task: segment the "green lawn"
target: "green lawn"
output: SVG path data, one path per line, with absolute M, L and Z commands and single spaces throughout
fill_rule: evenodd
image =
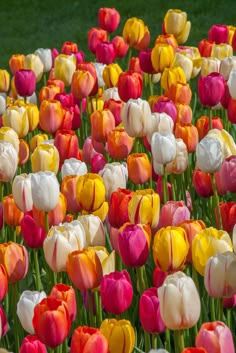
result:
M 72 41 L 77 43 L 80 49 L 86 53 L 85 58 L 88 62 L 92 57 L 87 48 L 87 33 L 91 27 L 97 27 L 97 15 L 99 7 L 114 7 L 120 12 L 121 18 L 121 22 L 115 34 L 122 34 L 123 25 L 128 18 L 135 16 L 144 20 L 151 33 L 152 45 L 154 40 L 161 32 L 161 24 L 166 11 L 170 8 L 177 8 L 186 11 L 189 19 L 192 23 L 192 28 L 187 45 L 197 45 L 200 40 L 207 37 L 207 33 L 211 25 L 218 23 L 236 25 L 236 5 L 234 0 L 217 1 L 217 7 L 212 0 L 175 0 L 170 1 L 158 0 L 152 0 L 146 1 L 140 0 L 130 1 L 100 0 L 94 1 L 56 0 L 1 0 L 0 13 L 0 68 L 8 69 L 8 60 L 13 53 L 31 54 L 38 48 L 50 48 L 55 47 L 60 51 L 62 44 L 66 41 Z

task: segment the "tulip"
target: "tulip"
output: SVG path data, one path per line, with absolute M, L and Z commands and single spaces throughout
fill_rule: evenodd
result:
M 142 184 L 146 182 L 150 179 L 152 170 L 151 165 L 151 163 L 146 153 L 133 153 L 128 156 L 127 160 L 128 174 L 129 178 L 133 183 L 138 184 Z
M 220 101 L 224 93 L 224 79 L 222 75 L 218 73 L 214 72 L 204 77 L 202 76 L 201 75 L 198 81 L 198 93 L 200 101 L 203 106 L 212 107 L 218 104 Z
M 51 70 L 52 66 L 52 56 L 51 49 L 45 48 L 39 48 L 33 53 L 37 55 L 38 55 L 41 60 L 43 64 L 43 72 L 49 72 Z
M 234 56 L 230 56 L 232 57 L 227 57 L 221 60 L 220 64 L 220 68 L 219 72 L 223 75 L 224 79 L 224 80 L 228 81 L 229 79 L 230 74 L 232 70 L 236 68 L 236 57 Z
M 204 348 L 200 347 L 199 348 L 193 347 L 188 347 L 184 349 L 181 353 L 207 353 L 207 352 Z
M 73 332 L 72 334 L 71 341 L 70 353 L 77 353 L 79 349 L 80 353 L 85 353 L 90 351 L 104 353 L 108 353 L 108 344 L 107 340 L 97 327 L 96 328 L 85 326 L 78 326 Z
M 102 305 L 105 311 L 114 315 L 119 315 L 125 311 L 131 304 L 133 296 L 133 290 L 130 277 L 127 271 L 124 270 L 121 272 L 116 271 L 106 275 L 101 279 L 100 288 L 100 293 L 101 297 Z
M 220 66 L 221 62 L 218 58 L 212 57 L 207 57 L 209 58 L 204 58 L 202 59 L 201 72 L 201 76 L 206 77 L 210 74 L 215 73 L 219 73 L 220 69 Z
M 74 96 L 79 99 L 85 98 L 89 95 L 90 95 L 94 86 L 95 82 L 93 75 L 87 70 L 83 70 L 77 69 L 73 74 L 71 84 L 71 91 Z
M 208 294 L 213 298 L 232 297 L 236 292 L 236 283 L 234 277 L 234 273 L 236 265 L 236 255 L 232 252 L 226 252 L 224 253 L 216 254 L 208 259 L 205 269 L 204 274 L 204 284 Z
M 174 125 L 174 123 L 172 119 L 168 114 L 164 113 L 160 113 L 154 112 L 156 113 L 152 113 L 152 128 L 144 138 L 143 136 L 143 141 L 145 141 L 146 139 L 147 146 L 145 146 L 150 152 L 151 150 L 151 144 L 152 134 L 153 136 L 154 132 L 167 133 L 173 133 Z
M 134 140 L 132 137 L 130 137 L 123 127 L 117 127 L 114 129 L 108 134 L 106 147 L 107 151 L 112 158 L 120 160 L 127 158 L 127 157 L 131 151 L 133 146 Z
M 235 220 L 236 204 L 234 201 L 228 202 L 221 202 L 219 203 L 219 207 L 222 224 L 222 228 L 228 232 L 229 233 L 231 233 L 235 224 Z M 215 209 L 215 214 L 217 227 L 220 227 L 219 222 L 219 217 L 216 210 Z
M 190 104 L 192 96 L 192 92 L 190 87 L 189 84 L 180 82 L 176 82 L 178 83 L 171 85 L 168 91 L 168 97 L 173 101 L 176 103 L 181 104 Z
M 209 131 L 206 137 L 213 138 L 215 138 L 220 142 L 223 154 L 223 159 L 227 158 L 232 155 L 235 155 L 236 153 L 236 145 L 233 138 L 232 137 L 225 129 L 220 130 L 218 129 L 213 129 Z
M 61 185 L 61 191 L 64 196 L 66 199 L 67 206 L 67 210 L 72 213 L 78 213 L 81 209 L 77 202 L 76 201 L 76 187 L 79 177 L 78 175 L 68 175 L 63 178 Z
M 86 240 L 85 232 L 82 224 L 78 221 L 74 221 L 70 223 L 63 223 L 57 226 L 53 226 L 50 230 L 43 244 L 44 255 L 46 261 L 50 267 L 54 272 L 60 272 L 66 270 L 66 263 L 68 254 L 72 252 L 77 250 L 82 249 L 87 245 Z
M 24 68 L 24 64 L 25 56 L 24 54 L 12 54 L 9 60 L 9 66 L 12 74 L 15 75 L 16 71 L 17 71 Z
M 123 225 L 119 230 L 118 235 L 118 243 L 119 253 L 125 265 L 129 267 L 140 267 L 144 265 L 147 261 L 149 253 L 150 244 L 151 236 L 151 230 L 149 226 L 145 225 L 137 224 L 133 224 L 128 222 Z M 136 244 L 134 249 L 133 244 Z
M 120 20 L 120 15 L 118 11 L 114 8 L 100 8 L 98 11 L 98 21 L 99 27 L 106 31 L 110 33 L 114 32 L 117 28 L 119 24 Z
M 0 91 L 1 93 L 5 92 L 6 93 L 8 91 L 10 83 L 10 75 L 8 71 L 3 69 L 0 69 Z
M 0 115 L 1 115 L 5 112 L 7 104 L 6 99 L 7 98 L 6 93 L 0 93 Z
M 36 104 L 30 103 L 28 102 L 25 106 L 27 113 L 28 120 L 29 126 L 29 132 L 31 132 L 35 130 L 38 126 L 39 120 L 39 110 Z
M 4 266 L 1 263 L 0 265 L 0 280 L 1 284 L 0 293 L 0 301 L 2 301 L 6 295 L 8 290 L 8 280 L 7 273 Z
M 40 171 L 50 171 L 55 173 L 55 175 L 58 171 L 59 167 L 59 154 L 58 150 L 55 146 L 48 143 L 44 143 L 46 144 L 41 144 L 35 148 L 31 156 L 31 160 L 32 168 L 33 173 L 36 173 Z
M 41 80 L 43 73 L 44 67 L 43 63 L 38 55 L 34 54 L 29 54 L 25 56 L 24 63 L 24 69 L 32 70 L 35 74 L 36 80 L 36 82 L 39 82 Z
M 33 204 L 31 189 L 31 180 L 28 174 L 22 174 L 21 175 L 17 175 L 14 179 L 12 186 L 12 192 L 14 200 L 18 208 L 23 212 L 27 212 L 32 210 Z
M 174 123 L 175 123 L 177 116 L 177 109 L 173 101 L 168 98 L 167 96 L 163 95 L 164 96 L 160 96 L 154 106 L 153 110 L 154 112 L 163 113 L 163 112 L 169 115 L 172 119 Z
M 178 43 L 174 35 L 172 34 L 160 34 L 160 36 L 159 34 L 155 40 L 155 43 L 154 44 L 162 43 L 166 43 L 172 45 L 175 50 L 178 48 Z
M 235 124 L 236 120 L 235 116 L 236 106 L 236 100 L 231 98 L 231 96 L 228 103 L 227 112 L 228 119 L 231 123 Z
M 233 50 L 232 46 L 226 43 L 215 44 L 215 42 L 212 47 L 211 56 L 220 59 L 218 60 L 222 60 L 233 55 Z
M 159 221 L 160 207 L 160 196 L 151 189 L 145 189 L 143 190 L 139 190 L 134 193 L 132 193 L 131 198 L 128 204 L 128 214 L 130 222 L 144 224 L 149 225 L 154 230 L 157 226 Z
M 196 121 L 196 125 L 198 132 L 199 140 L 206 136 L 209 131 L 209 120 L 208 116 L 202 116 Z M 212 117 L 212 128 L 222 130 L 223 128 L 223 124 L 222 120 L 219 117 L 215 116 L 217 117 Z
M 17 315 L 19 319 L 21 324 L 25 331 L 31 334 L 34 334 L 35 332 L 32 322 L 32 321 L 34 314 L 34 309 L 37 304 L 41 302 L 42 299 L 46 298 L 46 294 L 43 290 L 42 292 L 25 290 L 26 291 L 23 291 L 18 301 L 17 306 Z
M 153 285 L 157 288 L 159 288 L 163 284 L 166 277 L 168 276 L 168 272 L 164 271 L 162 271 L 157 265 L 154 270 L 152 279 L 153 281 Z
M 140 66 L 140 64 L 139 57 L 131 57 L 129 63 L 128 69 L 129 71 L 138 73 L 142 76 L 143 76 L 143 72 Z
M 158 288 L 158 294 L 160 305 L 160 311 L 162 319 L 167 328 L 174 330 L 180 330 L 193 327 L 197 322 L 200 316 L 201 304 L 199 294 L 192 278 L 186 275 L 183 272 L 179 271 L 175 273 L 167 276 L 162 286 Z M 193 307 L 191 307 L 191 303 L 195 303 Z
M 129 47 L 127 43 L 125 43 L 124 38 L 121 36 L 117 35 L 113 37 L 112 40 L 111 40 L 114 46 L 116 53 L 116 57 L 119 58 L 123 58 L 127 53 Z
M 9 142 L 0 140 L 0 181 L 6 182 L 10 182 L 13 178 L 15 174 L 17 167 L 18 157 L 17 152 L 13 145 Z
M 205 349 L 209 353 L 219 352 L 222 353 L 226 351 L 229 353 L 233 353 L 235 352 L 233 339 L 232 334 L 229 328 L 223 322 L 219 321 L 214 321 L 212 322 L 206 322 L 202 324 L 198 333 L 196 337 L 195 342 L 196 347 L 201 347 Z
M 102 75 L 103 79 L 107 87 L 112 87 L 117 86 L 119 75 L 123 72 L 120 66 L 116 63 L 112 63 L 105 66 Z
M 105 197 L 107 201 L 109 201 L 112 193 L 118 189 L 119 188 L 123 188 L 125 190 L 128 177 L 128 174 L 126 164 L 124 163 L 112 162 L 114 163 L 107 163 L 102 170 L 99 171 L 99 174 L 102 178 L 105 188 Z
M 152 50 L 151 55 L 151 61 L 152 65 L 156 72 L 163 72 L 165 68 L 169 68 L 171 65 L 173 61 L 174 57 L 174 50 L 172 46 L 172 45 L 165 43 L 157 43 Z
M 164 133 L 156 132 L 152 135 L 151 146 L 151 150 L 153 158 L 154 168 L 155 171 L 155 163 L 159 163 L 163 165 L 165 165 L 173 161 L 176 155 L 176 144 L 174 135 L 171 133 Z
M 20 166 L 24 165 L 28 161 L 30 152 L 29 150 L 29 146 L 27 142 L 25 140 L 21 139 L 19 140 L 20 144 L 19 145 L 18 166 Z
M 3 219 L 5 223 L 9 226 L 15 227 L 19 226 L 24 214 L 23 213 L 18 207 L 17 207 L 12 194 L 9 194 L 3 198 Z
M 186 84 L 186 76 L 184 71 L 180 66 L 172 67 L 172 65 L 169 69 L 169 67 L 164 68 L 161 78 L 161 85 L 162 89 L 167 93 L 172 85 L 176 85 L 179 82 L 185 84 Z
M 192 77 L 193 73 L 193 62 L 192 58 L 182 52 L 175 52 L 175 54 L 171 67 L 174 68 L 180 67 L 184 71 L 187 83 Z
M 108 109 L 105 109 L 101 110 L 97 110 L 93 112 L 90 116 L 91 128 L 91 135 L 94 140 L 98 142 L 104 142 L 106 141 L 109 134 L 115 127 L 115 120 L 114 116 L 110 110 Z
M 236 68 L 233 68 L 230 72 L 228 82 L 227 81 L 228 85 L 229 91 L 231 97 L 235 100 L 236 98 L 236 91 L 234 85 L 236 74 Z
M 72 81 L 72 77 L 76 69 L 76 59 L 74 55 L 59 54 L 55 59 L 54 64 L 54 77 L 63 81 L 66 87 L 70 85 Z
M 176 138 L 181 138 L 184 142 L 187 148 L 189 154 L 190 153 L 195 152 L 196 149 L 198 145 L 198 141 L 199 139 L 198 135 L 198 131 L 195 125 L 191 124 L 184 124 L 176 123 L 175 129 L 174 133 Z
M 139 61 L 141 70 L 146 73 L 153 74 L 155 73 L 155 70 L 152 63 L 151 58 L 152 49 L 144 49 L 146 50 L 141 50 L 139 53 Z
M 33 320 L 32 319 L 34 329 L 36 334 L 40 341 L 51 348 L 54 348 L 62 343 L 68 335 L 70 330 L 71 324 L 69 313 L 67 306 L 64 301 L 59 300 L 51 297 L 47 297 L 35 306 Z M 50 328 L 52 327 L 52 323 L 54 328 L 54 333 L 52 336 Z
M 130 99 L 137 99 L 141 97 L 142 95 L 143 84 L 143 80 L 141 74 L 133 71 L 126 71 L 128 72 L 124 72 L 120 73 L 117 85 L 118 89 L 118 93 L 120 97 L 120 99 L 126 102 Z
M 50 293 L 49 296 L 50 297 L 64 301 L 67 305 L 71 321 L 72 322 L 74 321 L 77 313 L 76 300 L 75 289 L 74 291 L 73 287 L 62 283 L 56 285 L 52 288 Z
M 13 105 L 8 107 L 7 108 L 3 114 L 2 119 L 3 126 L 10 127 L 14 130 L 15 130 L 18 135 L 19 139 L 24 137 L 28 134 L 29 130 L 29 122 L 26 108 L 22 106 L 15 106 Z
M 118 189 L 114 191 L 111 195 L 109 204 L 108 219 L 111 226 L 116 228 L 120 228 L 124 223 L 129 221 L 128 210 L 128 204 L 134 192 L 126 189 L 118 188 Z M 119 212 L 119 217 L 118 215 Z
M 222 303 L 224 308 L 229 309 L 234 308 L 236 304 L 236 294 L 235 294 L 231 297 L 227 298 L 223 298 Z
M 26 249 L 23 245 L 9 241 L 11 242 L 0 244 L 0 262 L 4 267 L 6 271 L 9 283 L 15 283 L 19 281 L 25 277 L 28 271 L 28 253 Z
M 46 85 L 48 86 L 43 86 L 40 91 L 38 96 L 40 104 L 41 104 L 43 100 L 54 99 L 56 95 L 61 93 L 60 87 L 56 85 Z
M 0 338 L 4 337 L 6 334 L 8 330 L 8 324 L 6 315 L 2 305 L 0 303 Z
M 111 87 L 113 88 L 109 88 L 104 91 L 102 95 L 102 100 L 103 98 L 104 102 L 110 99 L 114 99 L 115 100 L 120 101 L 121 99 L 118 93 L 118 88 L 116 87 Z
M 235 167 L 236 159 L 234 155 L 231 156 L 226 158 L 223 162 L 220 169 L 215 173 L 215 179 L 216 183 L 217 191 L 220 195 L 222 195 L 228 192 L 234 193 L 236 189 L 235 180 L 233 176 L 235 171 L 236 171 Z
M 149 31 L 147 27 L 142 20 L 135 17 L 132 17 L 127 20 L 124 25 L 123 30 L 122 37 L 123 35 L 124 40 L 130 47 L 134 47 L 135 49 L 140 50 L 147 48 L 149 44 L 150 40 L 150 35 Z
M 14 81 L 16 90 L 17 90 L 18 95 L 22 96 L 23 97 L 31 96 L 35 91 L 36 87 L 36 78 L 35 74 L 33 70 L 21 69 L 16 72 L 15 75 Z
M 106 31 L 101 28 L 94 28 L 94 27 L 90 29 L 88 33 L 88 47 L 90 51 L 94 54 L 96 53 L 96 50 L 98 43 L 103 42 L 107 42 L 108 38 L 107 31 Z
M 21 344 L 19 353 L 47 353 L 47 350 L 45 345 L 34 335 L 27 335 L 23 340 Z
M 56 134 L 55 133 L 61 126 L 63 121 L 64 113 L 62 106 L 60 102 L 56 100 L 45 100 L 41 103 L 39 111 L 39 123 L 41 127 L 43 130 L 52 134 Z
M 225 25 L 218 24 L 211 26 L 211 27 L 208 32 L 208 38 L 210 41 L 214 41 L 217 44 L 223 43 L 227 43 L 228 41 L 229 30 L 227 26 Z
M 167 201 L 162 207 L 160 213 L 160 218 L 158 227 L 160 228 L 170 226 L 175 226 L 184 221 L 190 219 L 190 212 L 188 208 L 185 204 L 184 201 Z
M 189 244 L 188 240 L 187 235 L 184 229 L 178 226 L 168 226 L 158 230 L 154 236 L 153 247 L 152 249 L 153 253 L 153 257 L 156 265 L 159 266 L 162 271 L 173 271 L 180 270 L 183 266 L 186 260 L 189 248 Z
M 112 42 L 99 42 L 96 48 L 96 58 L 97 62 L 107 65 L 113 63 L 116 57 L 116 53 L 114 45 Z
M 211 174 L 210 173 L 206 173 L 202 171 L 199 169 L 195 169 L 193 172 L 193 180 L 192 178 L 194 188 L 198 195 L 199 195 L 202 197 L 208 197 L 213 195 L 213 191 Z
M 177 40 L 178 44 L 182 44 L 187 41 L 190 32 L 191 26 L 191 22 L 187 20 L 187 13 L 177 9 L 169 9 L 165 15 L 163 22 L 163 27 L 164 31 L 162 32 L 169 34 L 173 34 Z
M 139 316 L 142 327 L 146 332 L 151 333 L 157 334 L 161 333 L 165 331 L 166 327 L 163 321 L 162 320 L 160 313 L 160 304 L 159 299 L 157 293 L 157 288 L 156 290 L 155 286 L 144 291 L 140 298 L 139 305 Z
M 34 150 L 39 144 L 44 143 L 44 141 L 48 141 L 49 140 L 47 135 L 45 134 L 38 134 L 36 135 L 35 135 L 31 138 L 30 143 L 30 151 L 33 152 Z
M 71 175 L 75 175 L 79 176 L 83 175 L 87 173 L 87 167 L 85 163 L 77 159 L 72 157 L 73 158 L 65 159 L 64 161 L 61 169 L 62 179 L 63 179 L 67 176 Z
M 105 109 L 109 109 L 113 114 L 115 119 L 115 124 L 118 128 L 118 126 L 121 122 L 121 111 L 125 104 L 123 101 L 118 101 L 114 99 L 110 99 L 106 101 L 105 100 L 103 108 Z M 120 126 L 119 127 L 120 129 Z
M 20 144 L 18 136 L 16 132 L 12 128 L 8 127 L 3 127 L 3 125 L 0 129 L 0 141 L 4 141 L 9 142 L 14 146 L 17 153 L 18 155 L 19 151 L 19 144 Z
M 103 224 L 100 218 L 97 216 L 90 214 L 86 215 L 78 216 L 77 219 L 82 225 L 84 229 L 85 232 L 86 242 L 89 246 L 105 246 L 105 232 Z
M 176 141 L 176 155 L 174 160 L 166 165 L 166 169 L 167 173 L 181 174 L 182 173 L 187 169 L 188 163 L 188 152 L 187 147 L 183 140 L 181 138 L 177 138 Z
M 108 348 L 110 353 L 130 353 L 133 351 L 135 342 L 135 333 L 134 329 L 131 324 L 129 320 L 104 319 L 100 327 L 100 331 L 106 338 L 108 342 Z M 119 341 L 119 345 L 117 345 L 117 340 Z
M 66 159 L 75 158 L 78 156 L 79 144 L 78 138 L 77 137 L 74 131 L 68 130 L 58 130 L 55 135 L 54 144 L 57 149 L 59 153 L 60 161 L 60 168 Z
M 198 143 L 196 150 L 196 159 L 197 167 L 202 171 L 206 173 L 213 173 L 219 170 L 221 166 L 223 159 L 223 153 L 221 145 L 219 141 L 215 138 L 210 137 L 206 136 Z
M 100 284 L 103 274 L 102 265 L 100 260 L 94 248 L 90 247 L 91 248 L 85 248 L 81 250 L 76 250 L 69 253 L 67 258 L 66 265 L 66 270 L 69 277 L 73 284 L 80 290 L 87 290 L 95 288 Z M 80 274 L 78 277 L 78 273 Z
M 33 217 L 33 216 L 32 212 L 29 212 L 25 213 L 20 223 L 22 236 L 27 246 L 34 249 L 39 248 L 41 248 L 46 237 L 46 233 L 45 229 L 42 228 L 37 225 Z
M 196 270 L 203 276 L 208 259 L 218 253 L 223 253 L 227 251 L 232 251 L 233 247 L 231 239 L 229 235 L 226 231 L 222 230 L 218 230 L 212 227 L 204 229 L 197 234 L 194 238 L 192 242 L 192 256 L 193 264 Z
M 33 204 L 38 210 L 42 210 L 48 212 L 56 207 L 59 199 L 59 183 L 56 177 L 55 173 L 48 171 L 38 171 L 40 172 L 30 174 L 31 180 L 32 194 Z

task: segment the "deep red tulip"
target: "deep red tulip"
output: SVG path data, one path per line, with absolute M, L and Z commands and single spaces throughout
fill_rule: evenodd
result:
M 139 60 L 140 66 L 143 72 L 151 74 L 153 74 L 155 71 L 153 67 L 151 59 L 151 55 L 152 49 L 147 49 L 139 52 Z
M 198 82 L 198 94 L 200 101 L 203 106 L 209 107 L 213 107 L 220 103 L 224 93 L 224 79 L 222 75 L 216 72 L 214 72 L 204 77 L 200 75 Z
M 126 71 L 128 72 L 122 72 L 119 77 L 118 82 L 118 93 L 121 99 L 125 102 L 132 98 L 133 99 L 141 98 L 143 86 L 143 81 L 142 77 L 139 73 L 131 71 Z
M 153 285 L 157 288 L 161 287 L 165 279 L 168 276 L 168 272 L 162 271 L 157 265 L 153 273 Z
M 114 8 L 100 8 L 98 11 L 98 21 L 99 27 L 106 31 L 110 33 L 114 32 L 117 28 L 120 22 L 120 15 L 118 11 Z

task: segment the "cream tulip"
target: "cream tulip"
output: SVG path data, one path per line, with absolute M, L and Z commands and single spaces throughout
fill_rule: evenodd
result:
M 230 74 L 232 70 L 232 69 L 236 69 L 236 56 L 230 56 L 232 57 L 227 57 L 222 60 L 221 59 L 219 73 L 223 75 L 224 79 L 224 80 L 228 81 Z
M 6 93 L 0 93 L 0 116 L 3 114 L 6 109 L 6 104 L 7 106 L 6 99 Z
M 110 99 L 113 99 L 117 101 L 119 101 L 122 99 L 119 96 L 118 92 L 118 88 L 116 87 L 111 87 L 113 88 L 109 88 L 105 90 L 104 91 L 102 95 L 102 99 L 104 102 Z
M 72 77 L 76 69 L 76 57 L 73 55 L 60 54 L 55 58 L 54 65 L 54 77 L 63 81 L 66 87 L 70 85 L 72 81 Z
M 16 150 L 13 145 L 9 142 L 0 140 L 0 181 L 6 182 L 10 182 L 13 178 L 16 172 L 17 167 L 18 163 L 18 154 Z
M 25 174 L 20 174 L 22 175 L 17 175 L 14 179 L 12 186 L 12 190 L 13 198 L 18 208 L 23 212 L 27 212 L 31 211 L 33 207 L 33 203 L 31 187 L 31 179 L 29 175 Z
M 227 83 L 228 83 L 229 92 L 231 97 L 234 99 L 236 99 L 236 87 L 235 83 L 236 77 L 236 68 L 233 68 L 230 73 L 229 78 Z
M 85 175 L 88 171 L 86 163 L 82 161 L 75 158 L 68 158 L 70 159 L 65 159 L 65 160 L 62 166 L 61 171 L 62 179 L 69 175 L 79 175 L 77 176 Z
M 44 68 L 44 67 L 43 63 L 38 55 L 34 54 L 29 54 L 25 56 L 24 65 L 24 69 L 29 69 L 33 71 L 34 71 L 36 78 L 36 82 L 39 82 L 41 79 L 43 74 Z
M 86 237 L 86 241 L 89 247 L 90 246 L 105 246 L 106 240 L 105 232 L 103 223 L 99 217 L 92 214 L 87 214 L 89 215 L 82 215 L 77 217 L 78 221 L 82 224 L 85 232 Z
M 103 272 L 103 276 L 104 276 L 112 272 L 115 272 L 115 253 L 114 249 L 110 254 L 107 250 L 106 247 L 100 246 L 95 246 L 94 249 L 99 258 L 99 259 L 101 263 Z
M 183 70 L 186 76 L 186 80 L 188 81 L 192 78 L 193 66 L 193 62 L 190 57 L 179 52 L 176 52 L 174 58 L 171 68 L 174 67 L 181 67 Z
M 19 138 L 23 138 L 24 137 L 28 134 L 29 130 L 29 123 L 27 111 L 25 107 L 23 106 L 17 106 L 11 105 L 6 109 L 2 116 L 2 120 L 3 126 L 7 127 L 11 127 L 14 131 L 15 130 Z
M 206 76 L 213 72 L 219 72 L 220 66 L 220 60 L 216 58 L 212 57 L 204 57 L 202 58 L 201 71 L 201 76 Z
M 221 144 L 217 138 L 209 137 L 204 137 L 198 144 L 196 150 L 196 168 L 206 173 L 213 173 L 219 170 L 223 161 L 223 153 L 222 149 Z
M 34 334 L 35 332 L 32 322 L 32 321 L 34 314 L 34 309 L 37 304 L 43 299 L 46 298 L 46 294 L 44 291 L 40 292 L 36 291 L 25 290 L 21 295 L 17 304 L 17 315 L 19 319 L 21 324 L 25 331 L 31 334 Z
M 230 133 L 229 133 L 224 129 L 220 130 L 216 129 L 212 129 L 207 133 L 206 137 L 210 137 L 218 139 L 219 143 L 220 142 L 223 154 L 223 159 L 230 157 L 232 155 L 236 155 L 236 145 L 234 140 Z
M 100 170 L 98 174 L 102 177 L 105 186 L 106 192 L 106 200 L 109 201 L 110 199 L 111 194 L 119 188 L 121 188 L 125 189 L 128 178 L 128 172 L 127 168 L 126 163 L 122 163 L 115 162 L 111 163 L 107 163 L 102 170 Z
M 158 295 L 160 303 L 160 311 L 162 319 L 167 328 L 174 330 L 179 330 L 193 327 L 197 322 L 200 316 L 201 306 L 199 294 L 192 278 L 180 271 L 179 271 L 167 276 L 162 286 L 158 288 Z
M 19 144 L 20 144 L 18 135 L 17 134 L 14 129 L 10 128 L 11 127 L 6 127 L 2 126 L 0 129 L 0 140 L 6 141 L 11 143 L 15 148 L 17 152 L 17 155 L 19 152 Z
M 33 205 L 39 210 L 47 212 L 54 209 L 58 203 L 60 191 L 60 186 L 55 174 L 55 173 L 48 171 L 41 171 L 39 172 L 30 174 L 31 179 L 32 197 L 33 201 Z
M 181 138 L 177 138 L 179 139 L 176 139 L 176 155 L 174 160 L 166 165 L 166 169 L 167 173 L 171 174 L 172 173 L 176 174 L 180 174 L 184 172 L 186 169 L 188 165 L 188 152 L 187 147 L 183 140 Z
M 174 122 L 172 118 L 167 114 L 163 112 L 161 113 L 155 112 L 151 114 L 152 118 L 152 128 L 150 132 L 146 135 L 148 141 L 151 145 L 151 139 L 154 132 L 167 133 L 173 133 L 174 127 Z
M 51 49 L 43 48 L 39 48 L 33 53 L 37 55 L 38 55 L 41 60 L 43 64 L 43 72 L 49 72 L 51 70 L 52 66 L 52 56 Z

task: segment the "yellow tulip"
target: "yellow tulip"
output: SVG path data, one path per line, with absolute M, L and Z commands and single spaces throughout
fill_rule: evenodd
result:
M 54 66 L 54 74 L 55 78 L 62 80 L 64 82 L 65 86 L 69 86 L 70 85 L 72 81 L 72 77 L 76 69 L 76 59 L 74 55 L 59 54 L 55 59 Z
M 103 68 L 103 72 L 102 76 L 105 83 L 107 87 L 111 88 L 112 87 L 117 86 L 119 76 L 122 71 L 121 67 L 116 63 L 111 63 L 113 64 L 106 65 L 104 69 Z
M 171 65 L 174 59 L 174 55 L 175 55 L 173 47 L 169 44 L 163 43 L 157 43 L 152 50 L 151 55 L 151 60 L 153 67 L 154 68 L 156 72 L 163 72 L 165 68 L 169 68 Z
M 19 139 L 17 133 L 12 128 L 8 127 L 6 127 L 2 126 L 0 129 L 0 140 L 6 141 L 12 143 L 12 144 L 15 148 L 18 154 L 19 152 Z
M 30 143 L 30 151 L 33 152 L 36 147 L 41 144 L 45 142 L 44 141 L 48 140 L 48 138 L 47 134 L 38 134 L 36 135 L 35 135 L 31 138 Z
M 194 238 L 192 244 L 192 258 L 193 264 L 196 270 L 203 276 L 208 259 L 218 253 L 223 253 L 227 251 L 233 251 L 233 245 L 231 239 L 229 235 L 226 231 L 222 230 L 217 230 L 216 228 L 210 227 L 205 229 L 204 229 L 197 234 Z
M 207 137 L 211 137 L 215 138 L 220 142 L 223 154 L 223 157 L 224 159 L 229 157 L 232 155 L 236 155 L 236 145 L 233 138 L 232 137 L 227 131 L 223 129 L 221 130 L 215 129 L 213 129 L 208 132 Z
M 10 84 L 10 75 L 8 71 L 3 69 L 0 69 L 0 90 L 1 94 L 3 92 L 7 92 L 9 88 Z
M 160 267 L 162 271 L 171 271 L 180 270 L 183 266 L 185 262 L 188 252 L 189 248 L 189 244 L 186 232 L 183 228 L 176 226 L 169 226 L 160 228 L 154 236 L 153 249 L 153 257 L 156 264 Z
M 104 319 L 100 327 L 101 332 L 106 338 L 108 342 L 109 353 L 130 353 L 133 351 L 135 342 L 135 333 L 134 329 L 131 324 L 129 320 Z M 116 343 L 119 342 L 119 344 Z
M 221 60 L 227 57 L 233 56 L 233 50 L 232 46 L 226 43 L 221 43 L 219 44 L 213 44 L 211 53 L 211 57 L 215 57 Z
M 191 22 L 187 20 L 187 13 L 183 11 L 176 9 L 169 9 L 166 14 L 164 18 L 163 25 L 165 33 L 169 34 L 173 34 L 176 37 L 178 44 L 182 44 L 187 41 L 190 32 L 191 26 Z
M 110 254 L 105 247 L 101 246 L 96 246 L 94 247 L 93 247 L 97 254 L 99 258 L 102 265 L 103 272 L 103 276 L 115 271 L 115 251 L 112 251 Z
M 179 66 L 174 66 L 176 67 L 166 68 L 165 68 L 162 74 L 161 79 L 161 87 L 167 92 L 172 84 L 174 84 L 174 85 L 178 82 L 186 83 L 187 82 L 186 75 L 183 69 Z
M 92 212 L 90 211 L 82 210 L 82 215 L 92 215 L 98 217 L 99 217 L 99 219 L 103 222 L 104 222 L 108 213 L 109 205 L 108 207 L 108 202 L 106 201 L 104 201 L 100 207 L 101 208 L 99 208 Z
M 37 146 L 31 156 L 32 171 L 35 173 L 41 171 L 50 171 L 55 173 L 55 175 L 58 171 L 59 167 L 59 153 L 56 147 L 53 145 L 45 143 L 46 144 L 41 144 Z

